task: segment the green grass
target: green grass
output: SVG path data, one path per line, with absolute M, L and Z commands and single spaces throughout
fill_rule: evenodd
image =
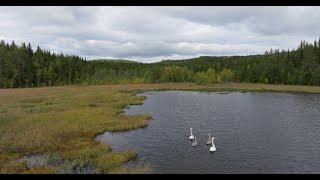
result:
M 5 106 L 1 106 L 0 109 L 0 114 L 2 114 L 7 112 L 7 108 Z
M 147 127 L 150 116 L 146 114 L 136 115 L 130 116 L 123 114 L 123 109 L 131 105 L 137 105 L 142 104 L 146 97 L 140 96 L 134 96 L 139 92 L 151 90 L 181 90 L 211 92 L 217 91 L 264 92 L 293 92 L 320 93 L 320 86 L 297 86 L 233 83 L 210 85 L 199 85 L 191 83 L 162 83 L 158 84 L 133 84 L 59 87 L 12 89 L 0 89 L 0 173 L 60 173 L 62 169 L 66 174 L 73 169 L 81 169 L 88 165 L 92 166 L 97 173 L 141 173 L 147 170 L 147 167 L 129 169 L 123 166 L 126 162 L 136 157 L 136 152 L 131 151 L 117 152 L 113 152 L 110 146 L 101 144 L 93 140 L 96 136 L 106 131 L 114 132 L 117 131 L 127 131 Z M 45 165 L 38 167 L 30 167 L 21 158 L 34 155 L 48 155 L 49 157 Z

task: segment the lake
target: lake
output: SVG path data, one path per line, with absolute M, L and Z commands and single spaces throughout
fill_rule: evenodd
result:
M 139 94 L 147 97 L 143 105 L 135 105 L 125 109 L 125 114 L 136 114 L 149 113 L 152 117 L 147 128 L 120 133 L 106 133 L 96 137 L 99 141 L 110 144 L 115 151 L 121 151 L 127 149 L 133 149 L 139 151 L 137 159 L 130 162 L 127 166 L 133 166 L 143 164 L 150 164 L 152 168 L 152 173 L 320 173 L 320 94 L 270 93 L 249 93 L 231 92 L 227 94 L 180 91 L 160 91 L 158 92 L 146 92 Z M 215 144 L 217 151 L 213 153 L 209 153 L 209 147 L 206 143 L 209 132 L 215 137 Z M 198 146 L 192 147 L 189 138 L 190 133 L 188 128 L 192 127 L 198 141 Z

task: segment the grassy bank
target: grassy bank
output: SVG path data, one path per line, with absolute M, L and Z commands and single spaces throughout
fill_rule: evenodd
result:
M 19 89 L 4 89 L 0 90 L 0 153 L 0 171 L 3 173 L 18 173 L 62 172 L 68 172 L 68 169 L 78 168 L 79 169 L 84 168 L 89 165 L 95 167 L 97 172 L 101 172 L 106 173 L 121 170 L 127 172 L 128 170 L 124 169 L 120 169 L 122 164 L 130 159 L 135 157 L 135 152 L 112 152 L 110 147 L 102 145 L 94 141 L 95 136 L 106 131 L 124 131 L 143 127 L 147 127 L 148 115 L 131 116 L 121 115 L 122 110 L 126 105 L 143 103 L 144 98 L 135 96 L 131 93 L 123 93 L 111 86 L 90 86 L 86 87 L 67 87 L 45 88 Z M 45 167 L 28 167 L 26 163 L 20 160 L 23 156 L 42 155 L 48 155 L 51 157 L 58 152 L 59 158 L 50 158 L 51 163 L 47 162 Z M 58 170 L 56 164 L 65 165 L 64 169 Z
M 149 90 L 189 90 L 212 91 L 229 91 L 233 90 L 242 91 L 270 91 L 293 92 L 320 93 L 320 86 L 295 86 L 235 83 L 211 85 L 199 85 L 191 83 L 161 83 L 159 84 L 136 84 L 114 85 L 79 86 L 40 88 L 12 89 L 0 89 L 0 173 L 69 173 L 76 169 L 84 169 L 87 167 L 93 167 L 97 173 L 140 173 L 147 169 L 147 167 L 132 169 L 124 168 L 123 164 L 136 156 L 135 152 L 128 151 L 120 152 L 113 152 L 110 146 L 100 144 L 93 139 L 98 135 L 106 131 L 126 131 L 146 127 L 150 116 L 146 115 L 128 116 L 121 113 L 124 107 L 133 104 L 141 104 L 145 98 L 134 96 L 134 92 Z M 35 155 L 42 155 L 46 157 L 46 161 L 39 166 L 30 166 L 26 161 L 24 157 L 29 157 Z
M 135 92 L 139 91 L 160 90 L 158 91 L 167 90 L 175 90 L 198 91 L 205 91 L 209 92 L 220 91 L 224 91 L 257 92 L 280 92 L 303 93 L 320 93 L 320 86 L 309 86 L 287 85 L 278 85 L 264 84 L 242 83 L 225 83 L 210 85 L 201 85 L 193 83 L 159 83 L 155 84 L 135 84 L 113 85 L 118 88 L 122 92 Z

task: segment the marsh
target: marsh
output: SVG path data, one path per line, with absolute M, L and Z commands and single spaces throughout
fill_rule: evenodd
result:
M 160 83 L 156 84 L 134 84 L 74 86 L 14 89 L 0 89 L 0 173 L 65 173 L 88 172 L 87 168 L 91 166 L 90 172 L 97 173 L 143 173 L 151 169 L 151 173 L 160 173 L 169 171 L 175 173 L 187 170 L 180 163 L 179 159 L 170 157 L 177 155 L 162 151 L 165 146 L 170 146 L 166 150 L 178 149 L 183 160 L 191 162 L 188 166 L 198 163 L 191 161 L 198 152 L 201 156 L 208 154 L 208 148 L 202 144 L 207 140 L 207 133 L 212 133 L 216 138 L 217 153 L 207 157 L 221 157 L 220 153 L 226 153 L 236 147 L 242 150 L 233 156 L 244 155 L 247 147 L 249 155 L 252 149 L 249 145 L 242 149 L 232 141 L 248 142 L 261 139 L 265 141 L 264 136 L 258 136 L 261 128 L 261 134 L 267 130 L 273 133 L 281 132 L 287 136 L 271 137 L 278 141 L 290 139 L 298 142 L 285 142 L 292 145 L 290 150 L 299 152 L 295 149 L 305 148 L 306 157 L 314 157 L 315 160 L 304 159 L 306 162 L 298 162 L 294 164 L 307 164 L 306 169 L 311 164 L 310 171 L 315 171 L 318 150 L 316 141 L 318 137 L 317 128 L 317 119 L 319 111 L 319 103 L 320 86 L 296 86 L 238 83 L 230 83 L 211 85 L 200 85 L 192 83 Z M 96 137 L 106 132 L 121 132 L 117 134 L 112 134 L 112 139 L 117 140 L 110 143 L 96 141 Z M 198 146 L 190 150 L 191 142 L 187 141 L 189 134 L 189 127 L 193 127 L 198 140 Z M 46 163 L 42 161 L 38 164 L 30 163 L 29 157 L 50 157 Z M 166 163 L 162 164 L 147 157 L 156 154 Z M 260 93 L 269 91 L 294 92 L 296 94 L 286 93 Z M 262 129 L 267 124 L 276 126 L 272 128 Z M 147 145 L 152 151 L 146 157 Z M 225 172 L 220 169 L 214 169 L 209 172 Z M 247 127 L 261 127 L 255 130 L 256 134 L 252 133 L 253 129 Z M 180 169 L 173 169 L 170 165 L 179 165 Z M 194 166 L 190 172 L 194 173 L 196 169 L 201 167 Z M 149 91 L 138 96 L 134 94 L 143 91 Z M 225 143 L 235 146 L 231 149 Z M 231 164 L 232 171 L 238 171 Z M 233 91 L 247 92 L 249 93 L 237 93 Z M 222 163 L 229 163 L 224 158 Z M 295 163 L 290 156 L 291 161 L 283 161 Z M 109 137 L 106 133 L 103 139 Z M 233 157 L 227 154 L 227 159 Z M 142 104 L 142 106 L 129 106 Z M 222 94 L 218 92 L 229 92 Z M 206 170 L 202 169 L 200 173 Z

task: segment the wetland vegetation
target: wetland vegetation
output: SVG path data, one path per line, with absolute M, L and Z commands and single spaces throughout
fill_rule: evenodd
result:
M 111 147 L 102 145 L 92 140 L 96 135 L 108 131 L 122 131 L 145 127 L 150 118 L 148 115 L 128 116 L 121 114 L 122 110 L 126 105 L 142 103 L 143 98 L 131 95 L 133 93 L 123 93 L 119 92 L 113 87 L 106 87 L 92 86 L 90 87 L 65 87 L 49 88 L 27 89 L 2 89 L 0 95 L 0 104 L 1 108 L 0 121 L 0 171 L 3 173 L 20 173 L 61 172 L 72 173 L 74 169 L 80 169 L 90 165 L 96 168 L 96 172 L 122 172 L 126 170 L 120 167 L 123 163 L 136 156 L 135 152 L 112 152 Z M 22 158 L 35 155 L 46 155 L 60 158 L 49 158 L 45 166 L 34 167 L 30 168 Z M 63 169 L 56 169 L 58 163 Z

